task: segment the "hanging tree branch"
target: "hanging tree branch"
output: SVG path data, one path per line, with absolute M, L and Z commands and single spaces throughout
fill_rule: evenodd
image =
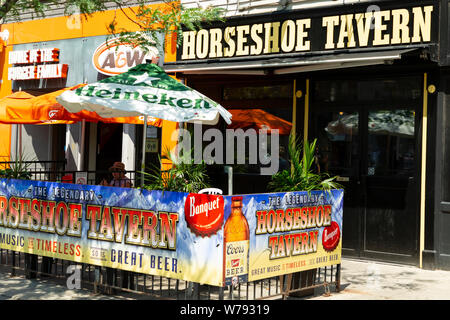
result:
M 120 39 L 117 41 L 130 43 L 135 46 L 140 46 L 144 51 L 148 51 L 152 47 L 157 47 L 161 46 L 159 38 L 173 33 L 177 34 L 177 45 L 181 44 L 181 36 L 183 28 L 194 30 L 200 30 L 204 24 L 214 21 L 223 21 L 223 16 L 224 9 L 216 7 L 198 8 L 184 8 L 179 1 L 163 0 L 163 3 L 158 5 L 149 5 L 148 1 L 138 0 L 137 10 L 127 6 L 127 0 L 67 0 L 62 2 L 58 0 L 48 0 L 44 1 L 40 0 L 0 0 L 0 21 L 9 16 L 13 21 L 20 21 L 22 12 L 30 13 L 34 16 L 45 17 L 46 13 L 51 5 L 64 8 L 64 15 L 79 14 L 87 19 L 93 12 L 102 11 L 114 8 L 122 13 L 136 27 L 127 29 L 119 25 L 115 16 L 107 27 L 107 31 L 111 34 L 110 38 Z
M 223 9 L 215 7 L 209 7 L 205 9 L 197 8 L 184 8 L 179 1 L 174 1 L 164 0 L 164 4 L 157 7 L 141 3 L 136 13 L 132 8 L 127 8 L 133 12 L 134 17 L 127 14 L 122 6 L 118 4 L 118 8 L 125 14 L 125 16 L 139 28 L 139 32 L 123 28 L 118 28 L 117 21 L 112 21 L 108 29 L 112 37 L 116 37 L 117 41 L 131 43 L 142 48 L 145 52 L 151 47 L 156 47 L 161 45 L 158 35 L 163 34 L 167 35 L 173 33 L 177 33 L 177 44 L 181 43 L 181 37 L 182 29 L 185 28 L 192 30 L 197 30 L 201 29 L 202 25 L 214 21 L 223 21 Z

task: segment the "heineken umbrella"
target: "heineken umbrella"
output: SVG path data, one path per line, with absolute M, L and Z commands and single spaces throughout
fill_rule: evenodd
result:
M 135 116 L 144 115 L 145 119 L 149 116 L 176 122 L 199 122 L 212 125 L 217 123 L 221 115 L 229 125 L 231 121 L 231 114 L 224 108 L 217 103 L 200 93 L 186 86 L 169 76 L 158 66 L 154 64 L 140 64 L 119 75 L 113 76 L 100 81 L 72 91 L 66 91 L 55 99 L 70 112 L 75 113 L 85 110 L 96 112 L 102 118 Z M 144 169 L 145 159 L 145 148 L 146 126 L 144 127 L 142 170 Z
M 55 99 L 70 112 L 75 113 L 83 110 L 94 111 L 102 118 L 136 116 L 143 115 L 178 122 L 201 122 L 205 124 L 217 124 L 220 114 L 227 123 L 231 123 L 231 114 L 217 103 L 200 93 L 182 84 L 165 73 L 161 68 L 154 64 L 142 64 L 130 69 L 126 72 L 100 81 L 72 91 L 66 91 Z

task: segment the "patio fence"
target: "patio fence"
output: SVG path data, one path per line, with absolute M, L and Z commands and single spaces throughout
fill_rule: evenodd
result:
M 338 292 L 340 288 L 340 264 L 250 282 L 224 288 L 164 277 L 127 271 L 35 255 L 0 248 L 0 265 L 7 268 L 15 276 L 23 276 L 30 279 L 37 278 L 45 278 L 60 282 L 64 285 L 71 286 L 69 277 L 76 272 L 80 279 L 78 290 L 82 288 L 91 290 L 95 293 L 115 294 L 119 291 L 147 295 L 155 299 L 194 300 L 249 300 L 272 299 L 286 299 L 291 296 L 303 296 L 313 294 L 316 288 L 323 288 L 323 294 L 328 295 L 332 290 Z M 63 182 L 63 176 L 71 176 L 74 182 L 78 171 L 65 171 L 65 161 L 27 161 L 28 171 L 32 175 L 30 180 L 51 181 Z M 107 172 L 95 171 L 82 171 L 87 173 L 87 184 L 98 184 Z M 127 176 L 133 180 L 135 186 L 139 184 L 140 174 L 129 170 Z M 14 164 L 14 162 L 0 162 L 0 170 Z

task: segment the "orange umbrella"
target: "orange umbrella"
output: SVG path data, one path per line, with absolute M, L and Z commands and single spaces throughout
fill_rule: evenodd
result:
M 292 123 L 267 112 L 261 109 L 231 109 L 227 110 L 232 114 L 232 123 L 227 127 L 233 129 L 237 129 L 239 128 L 244 129 L 267 130 L 270 135 L 271 130 L 278 129 L 280 135 L 289 135 L 292 127 Z
M 15 106 L 19 106 L 25 103 L 32 98 L 36 97 L 32 95 L 22 91 L 19 91 L 7 96 L 0 99 L 0 123 L 9 123 L 8 120 L 7 116 L 5 112 L 5 109 L 7 105 Z
M 36 124 L 64 124 L 73 123 L 82 120 L 68 112 L 60 105 L 56 102 L 54 94 L 56 93 L 61 94 L 62 92 L 72 88 L 66 88 L 58 91 L 31 98 L 19 104 L 6 104 L 6 118 L 5 123 Z M 74 88 L 81 86 L 79 85 Z
M 21 103 L 6 103 L 6 116 L 4 121 L 0 121 L 4 123 L 39 124 L 68 124 L 84 120 L 91 122 L 120 123 L 143 124 L 143 117 L 128 117 L 106 118 L 101 118 L 97 113 L 85 110 L 75 113 L 70 113 L 61 105 L 57 102 L 55 98 L 67 90 L 74 90 L 86 84 L 80 84 L 75 86 L 66 88 L 26 100 L 22 100 Z M 161 127 L 162 123 L 162 119 L 152 118 L 148 120 L 148 124 L 155 126 Z

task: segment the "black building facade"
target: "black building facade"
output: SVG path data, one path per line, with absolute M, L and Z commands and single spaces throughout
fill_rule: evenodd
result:
M 344 204 L 343 255 L 410 264 L 430 269 L 450 269 L 450 155 L 450 120 L 447 114 L 450 109 L 450 43 L 449 1 L 380 1 L 376 2 L 297 11 L 281 11 L 276 13 L 232 18 L 195 32 L 186 29 L 176 62 L 166 63 L 165 70 L 185 79 L 188 85 L 216 100 L 233 113 L 243 109 L 250 115 L 260 110 L 289 122 L 297 136 L 309 141 L 317 139 L 319 169 L 336 176 L 345 189 Z M 234 167 L 234 193 L 266 192 L 270 176 L 260 175 L 260 164 Z M 281 157 L 287 146 L 288 136 L 280 135 Z M 221 171 L 217 170 L 216 185 L 226 188 Z M 226 125 L 221 123 L 217 127 L 225 131 Z
M 434 97 L 433 102 L 435 121 L 433 130 L 435 139 L 434 149 L 428 149 L 430 153 L 436 155 L 433 163 L 434 167 L 430 169 L 433 174 L 430 178 L 434 178 L 434 181 L 430 181 L 429 189 L 433 192 L 427 199 L 433 203 L 428 206 L 433 209 L 432 213 L 428 212 L 427 220 L 426 253 L 430 255 L 432 261 L 438 268 L 446 269 L 450 269 L 450 234 L 448 231 L 450 220 L 450 186 L 449 182 L 450 172 L 450 134 L 450 124 L 449 120 L 450 102 L 449 96 L 450 88 L 450 21 L 449 17 L 450 11 L 450 1 L 440 1 L 439 40 L 439 56 L 437 60 L 436 76 L 437 91 Z

